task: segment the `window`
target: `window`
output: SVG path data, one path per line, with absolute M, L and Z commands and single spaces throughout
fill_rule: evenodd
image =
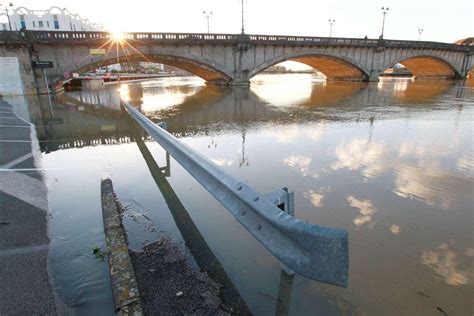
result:
M 43 21 L 39 21 L 38 24 L 39 28 L 43 28 L 44 26 L 44 25 Z
M 24 15 L 20 15 L 20 21 L 21 29 L 26 29 L 26 25 Z
M 54 25 L 54 29 L 59 29 L 59 26 L 58 15 L 54 14 L 56 15 L 53 15 L 53 19 L 54 19 L 53 23 Z
M 50 25 L 49 21 L 45 22 L 47 23 L 47 26 L 49 29 Z
M 34 29 L 36 26 L 36 25 L 35 21 L 32 21 L 33 27 Z

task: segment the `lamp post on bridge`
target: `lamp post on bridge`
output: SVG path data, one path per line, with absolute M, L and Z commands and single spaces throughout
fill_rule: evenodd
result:
M 241 0 L 241 34 L 244 34 L 244 0 Z
M 335 19 L 329 19 L 330 29 L 330 33 L 329 37 L 331 38 L 332 36 L 332 32 L 333 24 L 335 23 Z
M 210 31 L 210 18 L 213 14 L 212 10 L 211 12 L 210 10 L 209 12 L 203 11 L 203 15 L 206 17 L 207 21 L 207 32 L 209 35 Z
M 382 30 L 380 38 L 383 39 L 384 31 L 385 18 L 389 10 L 389 7 L 382 7 L 381 10 L 382 10 L 383 18 Z
M 13 5 L 11 1 L 8 5 L 9 6 L 5 5 L 5 13 L 4 13 L 7 17 L 10 31 L 12 31 L 12 29 L 10 17 L 8 10 L 8 6 L 11 7 L 13 7 Z M 0 4 L 1 7 L 3 5 L 1 4 Z
M 422 27 L 421 29 L 420 27 L 418 30 L 419 35 L 418 40 L 419 42 L 421 39 L 421 35 L 423 31 Z

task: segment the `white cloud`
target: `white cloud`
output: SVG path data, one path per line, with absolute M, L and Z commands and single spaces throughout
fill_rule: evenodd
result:
M 319 123 L 314 127 L 307 131 L 306 135 L 309 140 L 315 141 L 319 141 L 324 134 L 326 133 L 327 127 L 325 123 Z
M 309 169 L 312 159 L 309 157 L 301 155 L 293 155 L 283 160 L 284 161 L 284 165 L 291 167 L 296 167 L 303 175 L 304 176 L 308 176 L 309 174 Z
M 335 150 L 336 162 L 332 164 L 331 168 L 334 170 L 342 169 L 357 170 L 361 170 L 362 174 L 367 178 L 373 178 L 384 172 L 387 168 L 386 163 L 387 157 L 387 153 L 384 145 L 379 143 L 371 142 L 370 143 L 365 139 L 355 139 L 347 144 L 340 144 Z
M 324 196 L 321 194 L 313 191 L 313 190 L 309 190 L 303 193 L 304 197 L 310 199 L 310 200 L 314 207 L 321 207 Z
M 347 200 L 350 206 L 359 209 L 359 213 L 360 213 L 353 221 L 354 224 L 358 227 L 370 222 L 371 221 L 373 216 L 377 211 L 377 209 L 373 206 L 373 202 L 369 200 L 360 200 L 352 196 L 348 196 Z
M 451 174 L 434 165 L 426 166 L 422 168 L 406 165 L 400 165 L 397 170 L 397 174 L 395 180 L 395 184 L 394 193 L 405 198 L 414 198 L 422 201 L 431 206 L 440 206 L 445 209 L 449 208 L 455 195 L 454 188 L 455 183 Z
M 219 159 L 211 159 L 211 161 L 213 161 L 216 165 L 221 166 L 231 166 L 233 165 L 233 161 L 232 160 L 228 160 L 223 158 Z
M 390 228 L 391 233 L 396 234 L 394 235 L 398 235 L 400 232 L 400 226 L 394 224 L 394 226 L 393 224 Z
M 472 278 L 472 270 L 470 274 L 469 271 L 464 271 L 458 268 L 459 263 L 458 257 L 452 249 L 450 245 L 446 242 L 439 245 L 436 249 L 428 251 L 424 251 L 421 256 L 422 264 L 426 265 L 432 269 L 444 280 L 447 284 L 457 286 L 468 284 L 470 280 L 469 274 Z
M 299 126 L 297 125 L 290 125 L 288 126 L 279 126 L 277 130 L 272 126 L 267 126 L 269 127 L 265 129 L 264 134 L 273 138 L 277 140 L 278 143 L 285 144 L 289 144 L 295 142 L 299 137 Z

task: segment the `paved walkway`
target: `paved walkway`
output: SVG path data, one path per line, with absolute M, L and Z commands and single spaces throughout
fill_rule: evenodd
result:
M 49 247 L 47 190 L 42 180 L 41 174 L 35 164 L 32 147 L 36 141 L 34 129 L 29 123 L 20 118 L 12 111 L 12 106 L 0 99 L 0 315 L 55 314 L 65 312 L 62 308 L 60 312 L 56 305 L 59 301 L 55 296 L 51 285 L 47 267 L 47 259 Z

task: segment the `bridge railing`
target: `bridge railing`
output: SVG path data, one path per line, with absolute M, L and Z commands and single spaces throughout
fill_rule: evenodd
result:
M 290 36 L 279 36 L 257 35 L 250 35 L 249 37 L 251 41 L 258 42 L 277 42 L 281 43 L 285 42 L 292 43 L 303 43 L 328 45 L 359 45 L 363 44 L 368 45 L 374 45 L 378 44 L 379 40 L 369 39 L 347 38 L 339 38 L 317 37 L 312 37 Z
M 436 48 L 456 50 L 469 50 L 469 47 L 455 44 L 435 42 L 419 41 L 395 40 L 365 39 L 367 38 L 345 38 L 323 37 L 312 37 L 290 36 L 259 35 L 258 35 L 248 35 L 251 42 L 272 43 L 304 44 L 321 45 L 348 46 L 373 46 L 400 47 L 423 48 Z
M 474 47 L 470 46 L 436 42 L 397 40 L 386 40 L 376 39 L 354 38 L 317 37 L 297 36 L 261 35 L 225 34 L 189 33 L 161 33 L 136 32 L 132 33 L 122 33 L 123 40 L 133 40 L 147 42 L 174 42 L 179 43 L 194 42 L 209 42 L 213 43 L 220 42 L 243 42 L 270 45 L 289 45 L 340 46 L 391 47 L 445 49 L 459 51 L 472 51 Z M 114 39 L 113 33 L 103 32 L 84 32 L 62 31 L 34 31 L 16 32 L 4 31 L 0 33 L 0 41 L 7 42 L 26 40 L 30 41 L 63 42 L 76 42 L 100 40 L 110 40 Z
M 68 40 L 85 40 L 111 38 L 111 34 L 107 32 L 72 32 L 66 31 L 68 32 L 50 31 L 38 31 L 34 32 L 26 32 L 29 38 L 37 40 L 55 41 L 57 40 L 61 41 Z
M 196 40 L 203 41 L 234 41 L 238 39 L 238 35 L 232 34 L 211 34 L 189 33 L 157 33 L 138 32 L 134 33 L 124 33 L 120 36 L 125 40 L 157 41 L 187 41 L 191 40 L 196 41 Z M 83 40 L 114 39 L 114 34 L 106 32 L 87 32 L 57 31 L 27 31 L 26 34 L 29 39 L 41 41 L 68 41 Z M 13 32 L 5 32 L 9 34 Z

